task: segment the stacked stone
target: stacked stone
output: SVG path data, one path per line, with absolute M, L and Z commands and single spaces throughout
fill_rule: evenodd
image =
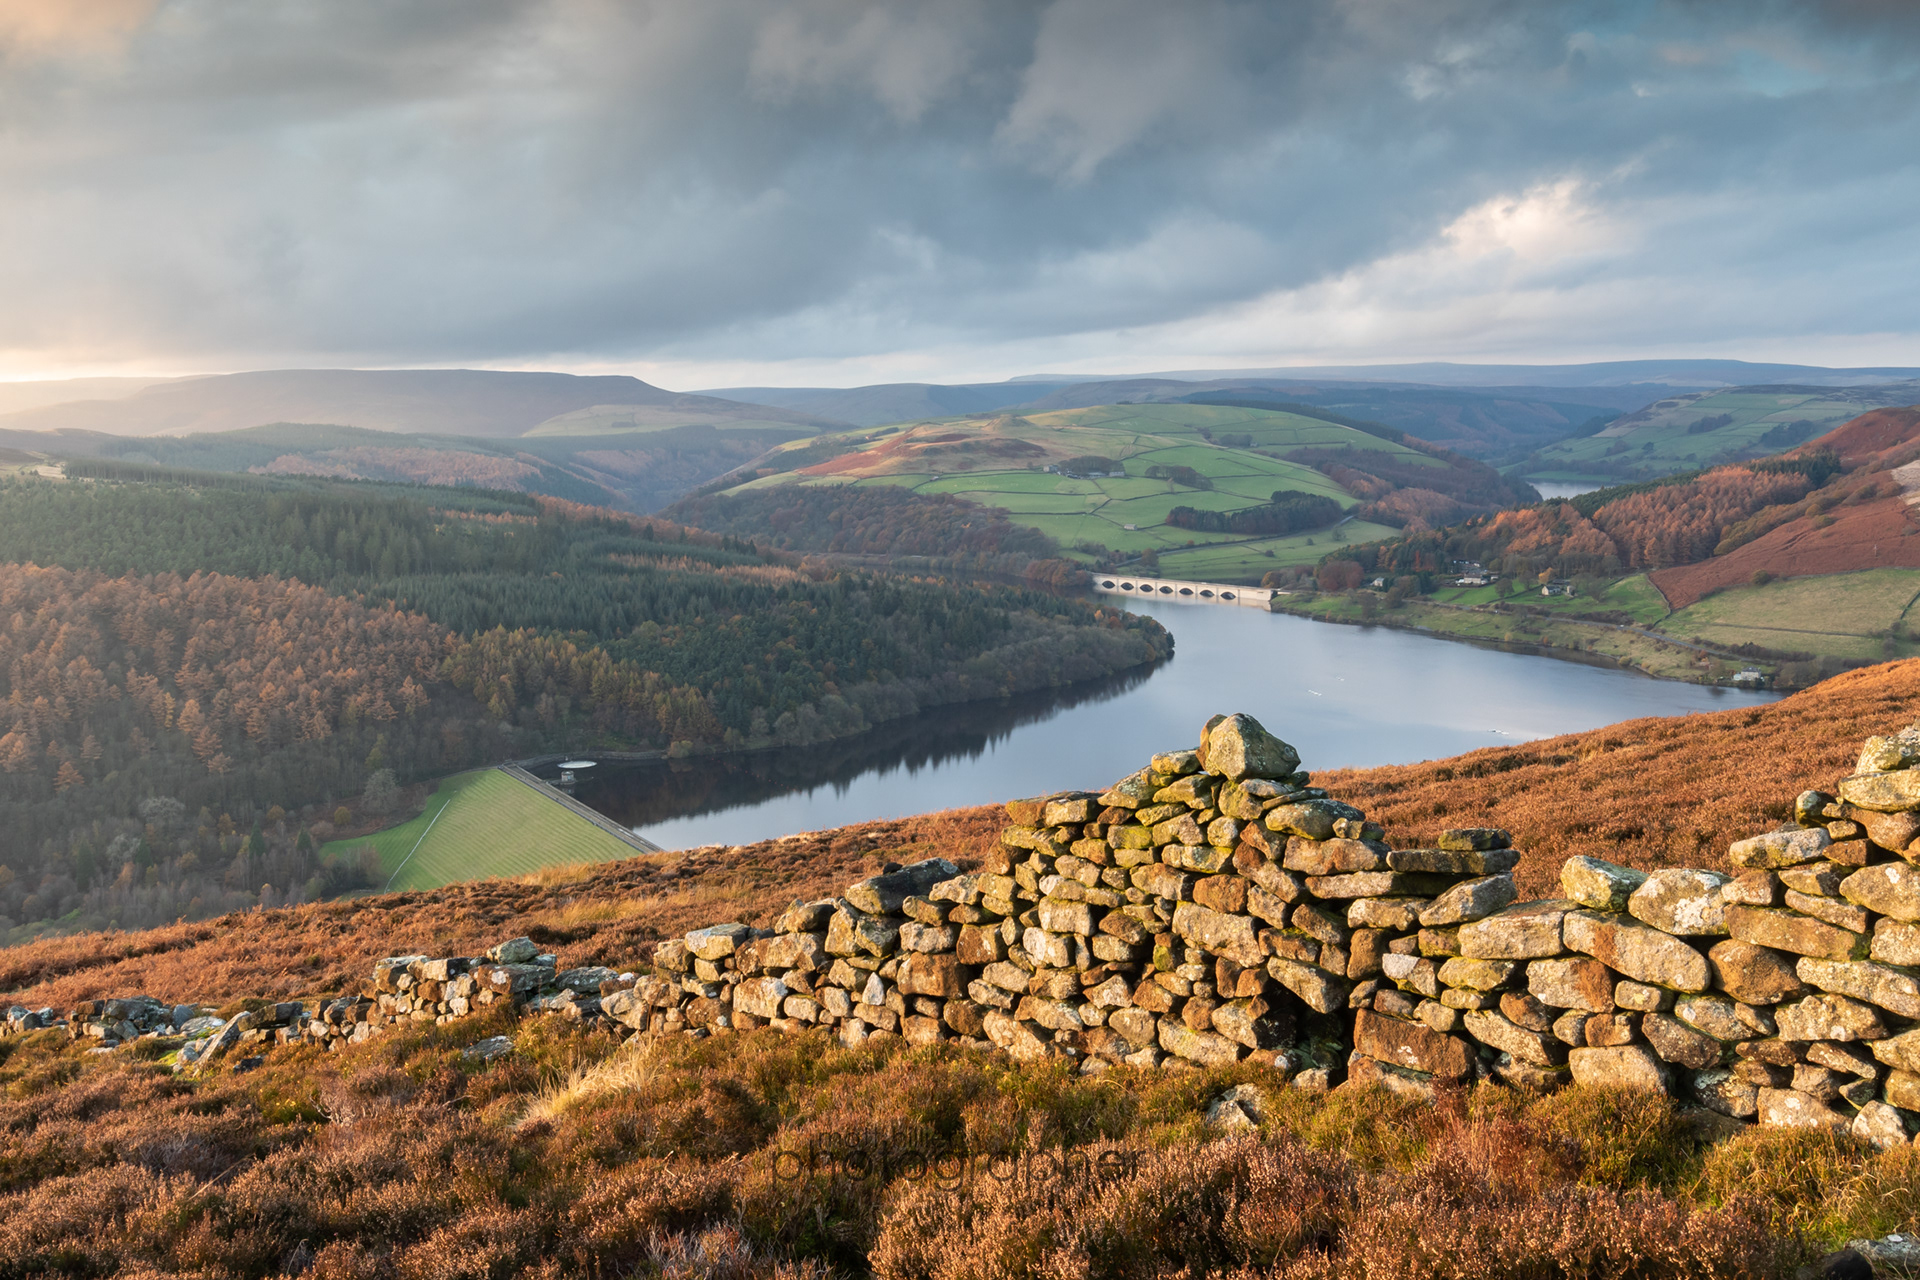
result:
M 796 903 L 767 930 L 719 924 L 661 944 L 644 976 L 596 966 L 562 970 L 528 938 L 509 939 L 479 957 L 394 956 L 376 964 L 372 994 L 327 1002 L 311 1018 L 298 1002 L 266 1007 L 225 1022 L 143 997 L 82 1003 L 68 1015 L 69 1035 L 111 1046 L 144 1037 L 178 1036 L 182 1066 L 250 1045 L 310 1039 L 338 1048 L 393 1024 L 450 1022 L 502 1000 L 527 1011 L 613 1020 L 640 1033 L 700 1035 L 757 1027 L 826 1029 L 847 1045 L 887 1037 L 1001 1047 L 1020 1060 L 1063 1056 L 1094 1072 L 1112 1063 L 1176 1066 L 1260 1061 L 1323 1088 L 1342 1070 L 1309 1047 L 1341 1042 L 1349 1078 L 1416 1093 L 1487 1077 L 1538 1090 L 1573 1082 L 1667 1090 L 1740 1120 L 1847 1129 L 1884 1148 L 1920 1125 L 1920 727 L 1869 741 L 1854 775 L 1795 801 L 1795 822 L 1731 846 L 1732 875 L 1686 868 L 1644 872 L 1583 856 L 1563 865 L 1559 898 L 1516 904 L 1516 852 L 1504 830 L 1449 829 L 1432 848 L 1392 849 L 1361 812 L 1310 786 L 1293 749 L 1243 715 L 1209 720 L 1197 750 L 1165 753 L 1103 793 L 1071 792 L 1013 802 L 996 857 L 968 875 L 941 858 L 884 870 L 834 898 Z M 16 1007 L 7 1025 L 21 1031 L 54 1019 Z
M 362 1041 L 384 1027 L 404 1023 L 442 1024 L 469 1016 L 498 1001 L 507 1001 L 524 1010 L 587 1019 L 599 1017 L 601 993 L 632 984 L 633 975 L 598 966 L 558 970 L 556 956 L 542 952 L 530 938 L 520 937 L 497 943 L 480 957 L 393 956 L 375 962 L 371 994 L 326 1001 L 304 1026 L 305 1037 L 334 1049 Z
M 65 1024 L 50 1006 L 34 1010 L 15 1004 L 7 1009 L 4 1020 L 0 1020 L 0 1035 L 18 1034 Z
M 1643 873 L 1593 858 L 1571 858 L 1561 870 L 1562 898 L 1485 911 L 1460 927 L 1446 954 L 1386 961 L 1403 994 L 1429 997 L 1409 1011 L 1401 1000 L 1398 1025 L 1381 1020 L 1381 996 L 1355 1019 L 1355 1048 L 1389 1064 L 1387 1083 L 1420 1086 L 1488 1070 L 1515 1083 L 1548 1088 L 1563 1079 L 1673 1091 L 1730 1116 L 1773 1124 L 1847 1129 L 1881 1147 L 1905 1141 L 1920 1120 L 1920 905 L 1920 728 L 1868 743 L 1857 770 L 1831 794 L 1808 792 L 1797 798 L 1795 822 L 1730 846 L 1734 876 L 1685 868 Z M 1452 1019 L 1432 1004 L 1462 1011 Z
M 794 903 L 769 932 L 733 922 L 694 931 L 656 948 L 653 975 L 622 981 L 600 999 L 602 1014 L 640 1031 L 696 1034 L 771 1025 L 786 1031 L 817 1025 L 832 1029 L 845 1044 L 858 1044 L 873 1036 L 902 1035 L 915 1042 L 981 1033 L 980 1015 L 970 1014 L 964 986 L 982 961 L 971 957 L 972 938 L 947 921 L 952 912 L 966 913 L 957 865 L 933 858 L 858 882 L 839 898 Z
M 1104 1063 L 1221 1065 L 1249 1058 L 1313 1073 L 1306 1083 L 1330 1083 L 1333 1064 L 1310 1064 L 1293 1046 L 1306 1011 L 1333 1016 L 1374 996 L 1389 948 L 1416 946 L 1421 908 L 1443 929 L 1458 914 L 1511 902 L 1512 879 L 1487 874 L 1512 865 L 1503 832 L 1456 833 L 1464 850 L 1391 851 L 1361 812 L 1308 785 L 1296 752 L 1244 715 L 1209 720 L 1199 749 L 1164 754 L 1103 793 L 1070 792 L 1011 803 L 999 853 L 982 871 L 966 874 L 938 858 L 851 885 L 844 897 L 794 905 L 768 934 L 736 923 L 697 931 L 657 949 L 654 975 L 601 1002 L 605 1014 L 641 1031 L 703 1033 L 727 1028 L 826 1026 L 848 1045 L 878 1036 L 999 1046 L 1021 1060 L 1064 1055 L 1098 1071 Z
M 146 994 L 128 997 L 85 1001 L 68 1010 L 66 1025 L 70 1039 L 97 1041 L 94 1047 L 108 1049 L 143 1038 L 192 1036 L 205 1030 L 208 1025 L 219 1027 L 221 1020 L 206 1018 L 198 1005 L 168 1005 Z M 42 1010 L 32 1020 L 40 1026 L 52 1025 L 48 1010 Z

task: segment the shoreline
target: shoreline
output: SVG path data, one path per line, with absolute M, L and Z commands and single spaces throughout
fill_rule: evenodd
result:
M 1551 617 L 1493 613 L 1411 601 L 1389 609 L 1380 601 L 1372 618 L 1363 615 L 1364 606 L 1337 596 L 1329 609 L 1307 608 L 1305 601 L 1328 601 L 1326 595 L 1312 595 L 1293 605 L 1287 597 L 1275 596 L 1269 611 L 1339 625 L 1379 626 L 1482 647 L 1535 654 L 1578 663 L 1635 671 L 1654 679 L 1714 687 L 1743 687 L 1711 678 L 1711 662 L 1766 668 L 1778 665 L 1655 634 L 1648 629 Z M 1410 610 L 1434 623 L 1467 617 L 1489 621 L 1485 630 L 1477 631 L 1413 621 L 1406 616 Z M 1793 692 L 1794 688 L 1776 685 L 1777 668 L 1763 688 L 1776 692 Z

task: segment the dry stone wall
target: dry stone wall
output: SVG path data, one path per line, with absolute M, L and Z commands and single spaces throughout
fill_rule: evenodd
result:
M 849 1046 L 884 1037 L 998 1048 L 1021 1060 L 1064 1058 L 1093 1074 L 1117 1064 L 1178 1068 L 1256 1061 L 1309 1089 L 1355 1080 L 1420 1095 L 1485 1077 L 1536 1090 L 1576 1082 L 1664 1091 L 1744 1121 L 1845 1129 L 1881 1147 L 1908 1140 L 1920 1118 L 1920 726 L 1868 742 L 1855 775 L 1795 800 L 1795 822 L 1732 845 L 1733 875 L 1689 868 L 1643 872 L 1585 856 L 1564 864 L 1558 899 L 1517 903 L 1512 841 L 1498 828 L 1446 830 L 1433 848 L 1395 849 L 1365 814 L 1311 786 L 1294 750 L 1244 714 L 1209 720 L 1197 749 L 1165 753 L 1102 793 L 1070 792 L 1013 802 L 997 856 L 973 872 L 939 859 L 888 869 L 829 900 L 796 903 L 767 930 L 720 923 L 659 945 L 648 973 L 561 968 L 523 937 L 471 958 L 395 957 L 379 962 L 369 994 L 320 1006 L 278 1005 L 226 1022 L 147 1000 L 93 1002 L 69 1014 L 69 1033 L 113 1043 L 142 1036 L 183 1035 L 182 1066 L 266 1040 L 351 1044 L 395 1022 L 453 1021 L 500 1000 L 531 1011 L 613 1021 L 646 1036 L 822 1027 Z M 47 1011 L 12 1010 L 15 1023 L 45 1024 Z

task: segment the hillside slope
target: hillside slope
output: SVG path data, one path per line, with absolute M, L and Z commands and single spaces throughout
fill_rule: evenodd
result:
M 46 939 L 0 952 L 0 999 L 36 1007 L 140 989 L 168 1001 L 231 994 L 287 994 L 344 986 L 383 954 L 472 952 L 511 930 L 565 950 L 570 963 L 623 963 L 649 951 L 649 943 L 722 918 L 766 925 L 793 900 L 834 893 L 850 879 L 875 873 L 882 862 L 944 856 L 970 866 L 995 842 L 1006 818 L 999 806 L 983 806 L 733 847 L 715 847 L 409 893 L 229 916 L 139 932 Z M 1316 773 L 1316 783 L 1364 808 L 1397 848 L 1429 845 L 1446 826 L 1497 825 L 1508 828 L 1524 855 L 1517 872 L 1523 895 L 1549 895 L 1565 858 L 1583 853 L 1648 869 L 1670 866 L 1726 867 L 1726 845 L 1789 817 L 1781 800 L 1849 773 L 1861 738 L 1909 723 L 1920 700 L 1919 658 L 1850 672 L 1767 707 L 1680 718 L 1651 718 L 1419 764 Z
M 394 432 L 421 432 L 499 438 L 521 436 L 549 419 L 598 406 L 642 406 L 652 410 L 647 425 L 797 425 L 815 429 L 843 425 L 788 410 L 666 391 L 632 377 L 476 370 L 277 370 L 220 375 L 160 383 L 120 399 L 72 401 L 0 416 L 0 428 L 24 431 L 86 430 L 122 435 L 146 435 L 228 431 L 278 422 L 320 422 Z

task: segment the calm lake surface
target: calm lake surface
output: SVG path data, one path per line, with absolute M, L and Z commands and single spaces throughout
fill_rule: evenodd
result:
M 1216 712 L 1247 712 L 1296 747 L 1307 770 L 1410 762 L 1600 726 L 1636 717 L 1716 711 L 1771 701 L 1775 695 L 1658 681 L 1631 672 L 1381 628 L 1329 624 L 1242 607 L 1126 601 L 1127 606 L 1158 618 L 1176 637 L 1174 657 L 1156 668 L 1059 693 L 944 709 L 843 743 L 742 757 L 599 769 L 574 792 L 578 799 L 666 848 L 746 843 L 790 833 L 1076 788 L 1102 788 L 1142 766 L 1153 752 L 1194 745 L 1205 720 Z

